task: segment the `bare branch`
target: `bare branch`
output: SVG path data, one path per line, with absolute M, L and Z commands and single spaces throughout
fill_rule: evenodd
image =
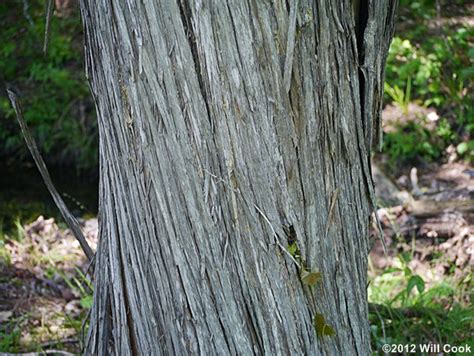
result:
M 46 15 L 45 27 L 44 40 L 43 49 L 43 53 L 46 54 L 47 52 L 49 39 L 50 35 L 51 23 L 54 11 L 54 1 L 52 0 L 48 0 Z
M 32 19 L 30 14 L 29 13 L 29 5 L 28 0 L 23 0 L 23 13 L 30 26 L 30 27 L 34 27 L 34 23 Z
M 49 191 L 56 205 L 60 211 L 65 221 L 71 230 L 81 246 L 89 260 L 93 260 L 94 254 L 91 248 L 88 244 L 79 226 L 77 219 L 72 215 L 52 182 L 49 172 L 43 159 L 38 149 L 35 141 L 24 119 L 22 109 L 18 98 L 14 91 L 10 89 L 7 89 L 8 95 L 17 117 L 23 136 L 32 156 L 43 179 L 45 184 Z

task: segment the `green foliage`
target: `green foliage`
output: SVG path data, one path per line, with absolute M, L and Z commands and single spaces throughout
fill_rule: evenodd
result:
M 460 156 L 465 157 L 469 162 L 473 162 L 474 160 L 474 140 L 470 140 L 466 142 L 462 142 L 457 145 L 457 152 Z
M 435 0 L 418 0 L 414 1 L 410 0 L 400 0 L 400 7 L 406 8 L 414 16 L 421 18 L 428 19 L 435 15 L 435 11 L 434 7 L 435 3 Z
M 369 316 L 372 338 L 372 346 L 375 350 L 379 350 L 383 344 L 420 344 L 434 342 L 442 344 L 448 344 L 459 345 L 471 342 L 470 333 L 474 315 L 472 306 L 464 297 L 471 284 L 470 276 L 462 281 L 444 280 L 427 287 L 424 279 L 415 273 L 408 267 L 409 257 L 401 255 L 397 267 L 385 270 L 383 274 L 373 279 L 368 289 L 369 301 L 389 310 L 387 316 L 376 310 L 371 312 Z
M 300 254 L 298 246 L 296 242 L 293 243 L 288 245 L 287 250 L 290 254 L 292 256 L 296 259 L 300 257 Z
M 15 217 L 15 218 L 13 222 L 13 228 L 9 228 L 6 232 L 4 226 L 4 222 L 2 218 L 0 218 L 0 249 L 5 246 L 6 241 L 9 240 L 20 242 L 22 241 L 25 235 L 25 231 L 22 223 L 20 217 Z
M 81 307 L 88 310 L 92 307 L 93 299 L 93 286 L 90 280 L 86 276 L 80 269 L 76 267 L 75 270 L 78 275 L 68 278 L 59 268 L 54 271 L 60 275 L 71 290 L 75 290 L 80 296 L 80 303 Z
M 320 337 L 329 336 L 333 336 L 335 335 L 335 331 L 333 327 L 326 323 L 326 321 L 323 315 L 318 313 L 317 313 L 314 318 L 313 323 L 315 330 L 316 334 Z
M 386 81 L 384 84 L 384 88 L 385 92 L 390 96 L 394 103 L 395 103 L 401 108 L 404 115 L 408 115 L 411 93 L 411 79 L 409 76 L 406 86 L 405 90 L 403 90 L 395 84 L 392 88 Z
M 397 35 L 393 40 L 388 54 L 386 70 L 385 97 L 386 102 L 393 102 L 401 109 L 403 116 L 409 117 L 409 103 L 414 102 L 436 110 L 441 119 L 432 125 L 437 127 L 428 129 L 423 117 L 418 121 L 412 119 L 404 124 L 400 124 L 396 131 L 386 133 L 384 149 L 393 160 L 405 162 L 418 158 L 429 161 L 440 157 L 444 150 L 450 145 L 456 146 L 459 156 L 472 161 L 473 154 L 472 145 L 469 140 L 474 130 L 474 99 L 472 95 L 474 87 L 474 28 L 459 25 L 437 29 L 430 28 L 426 24 L 433 23 L 436 12 L 434 1 L 401 1 L 401 23 L 413 21 L 417 24 L 413 29 L 407 29 Z M 420 19 L 425 21 L 422 25 Z
M 20 351 L 19 343 L 21 334 L 20 330 L 17 326 L 12 330 L 6 330 L 6 327 L 0 324 L 0 352 L 6 352 L 15 353 Z
M 320 272 L 314 271 L 310 271 L 306 264 L 305 260 L 302 257 L 298 246 L 296 242 L 292 242 L 294 243 L 287 245 L 287 251 L 294 259 L 298 265 L 299 270 L 300 274 L 300 278 L 303 284 L 310 286 L 314 286 L 321 280 L 322 276 Z
M 428 160 L 437 159 L 441 154 L 441 149 L 439 144 L 439 138 L 433 136 L 431 132 L 420 124 L 414 121 L 410 121 L 405 124 L 399 125 L 394 133 L 387 134 L 384 139 L 384 151 L 390 156 L 392 163 L 397 162 L 402 162 L 402 163 L 422 157 Z
M 93 108 L 89 96 L 89 92 L 84 76 L 81 32 L 82 28 L 78 14 L 67 18 L 53 17 L 49 49 L 46 57 L 42 52 L 42 46 L 44 30 L 44 1 L 29 1 L 29 13 L 33 21 L 31 24 L 24 15 L 22 2 L 0 3 L 0 24 L 2 28 L 0 35 L 0 72 L 5 82 L 12 84 L 21 91 L 25 118 L 38 142 L 40 148 L 47 158 L 58 163 L 75 163 L 79 169 L 95 167 L 97 163 L 97 132 Z M 27 154 L 14 114 L 6 95 L 0 96 L 0 155 L 12 155 L 17 159 L 23 159 Z
M 7 249 L 6 248 L 6 241 L 7 239 L 3 232 L 3 228 L 2 227 L 3 224 L 0 220 L 0 267 L 5 266 L 9 266 L 11 263 L 11 257 Z
M 386 76 L 386 82 L 392 86 L 405 87 L 407 83 L 412 81 L 414 94 L 419 98 L 425 98 L 428 94 L 435 95 L 440 100 L 439 95 L 440 85 L 439 81 L 440 77 L 442 64 L 438 59 L 435 54 L 419 49 L 408 40 L 399 37 L 395 37 L 392 42 L 387 59 Z

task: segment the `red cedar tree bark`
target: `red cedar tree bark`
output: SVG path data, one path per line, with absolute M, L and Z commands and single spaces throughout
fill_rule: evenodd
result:
M 385 60 L 393 30 L 396 0 L 335 1 L 199 0 L 131 0 L 103 1 L 81 0 L 81 10 L 84 23 L 87 73 L 97 108 L 100 133 L 100 240 L 96 260 L 94 302 L 86 348 L 86 354 L 148 355 L 221 354 L 305 354 L 364 355 L 370 353 L 366 283 L 369 220 L 373 206 L 373 189 L 369 164 L 371 147 L 378 140 Z M 322 281 L 315 287 L 303 286 L 295 263 L 282 248 L 288 245 L 285 228 L 293 227 L 301 254 L 308 268 L 322 272 Z M 337 333 L 332 337 L 317 338 L 312 319 L 320 312 Z

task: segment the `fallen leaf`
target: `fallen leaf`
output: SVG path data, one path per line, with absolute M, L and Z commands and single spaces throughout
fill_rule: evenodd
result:
M 303 283 L 307 285 L 312 286 L 316 285 L 320 280 L 322 276 L 321 277 L 321 273 L 317 272 L 311 272 L 304 269 L 301 272 L 301 279 Z

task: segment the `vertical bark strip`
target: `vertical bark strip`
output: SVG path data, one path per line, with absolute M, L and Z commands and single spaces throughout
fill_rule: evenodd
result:
M 271 1 L 124 0 L 80 1 L 84 23 L 87 72 L 97 107 L 100 135 L 100 239 L 97 261 L 94 302 L 86 354 L 149 355 L 206 355 L 369 354 L 370 346 L 367 317 L 366 274 L 372 183 L 368 167 L 372 130 L 378 121 L 385 58 L 393 28 L 394 0 L 365 1 L 367 18 L 362 41 L 358 41 L 354 7 L 351 1 Z M 312 290 L 301 283 L 296 266 L 278 246 L 287 244 L 283 226 L 293 226 L 301 253 L 309 266 L 322 272 L 322 282 Z M 311 321 L 318 312 L 336 329 L 336 337 L 317 338 Z

